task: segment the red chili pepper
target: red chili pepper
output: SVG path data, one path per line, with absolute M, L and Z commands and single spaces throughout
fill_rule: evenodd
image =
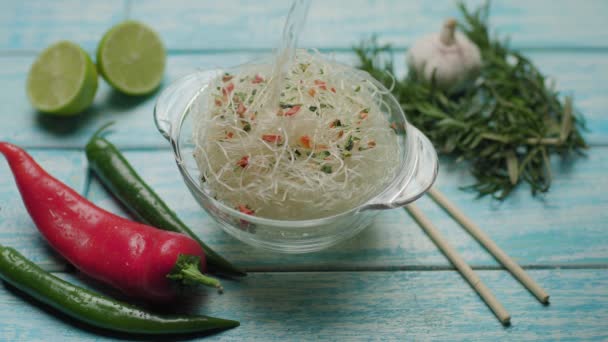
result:
M 262 139 L 267 142 L 273 143 L 275 142 L 279 142 L 281 141 L 281 137 L 280 135 L 270 134 L 264 134 L 263 136 L 262 134 Z
M 318 86 L 319 86 L 320 89 L 327 90 L 326 82 L 319 80 L 314 80 L 314 84 Z
M 311 140 L 309 136 L 307 135 L 303 135 L 305 136 L 301 136 L 299 140 L 303 147 L 308 148 L 308 149 L 312 148 Z
M 263 82 L 264 81 L 264 77 L 263 79 L 260 75 L 255 75 L 255 77 L 252 81 L 253 84 L 258 84 Z
M 308 94 L 312 97 L 314 97 L 316 93 L 316 90 L 314 88 L 310 88 L 308 91 Z
M 286 116 L 292 116 L 296 114 L 300 111 L 301 107 L 301 106 L 297 105 L 299 106 L 294 106 L 288 109 L 284 114 Z
M 12 171 L 27 210 L 39 230 L 52 247 L 82 272 L 96 279 L 111 285 L 130 295 L 155 300 L 171 300 L 179 293 L 171 280 L 180 280 L 185 284 L 195 281 L 220 288 L 219 282 L 200 273 L 206 269 L 204 252 L 195 240 L 182 234 L 166 231 L 128 220 L 101 209 L 50 175 L 37 164 L 30 155 L 17 146 L 0 141 L 0 151 L 5 157 Z
M 229 139 L 233 138 L 234 134 L 233 132 L 227 132 L 226 135 L 227 138 Z
M 248 164 L 249 157 L 247 156 L 243 156 L 237 163 L 237 165 L 243 168 L 245 168 Z
M 332 86 L 331 91 L 334 93 L 336 93 L 336 89 L 333 87 Z

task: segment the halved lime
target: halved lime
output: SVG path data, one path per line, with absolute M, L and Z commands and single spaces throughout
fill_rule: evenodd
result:
M 86 52 L 76 44 L 66 41 L 61 41 L 50 46 L 41 53 L 34 62 L 29 72 L 27 80 L 27 94 L 30 101 L 35 108 L 44 113 L 59 115 L 71 115 L 79 113 L 92 104 L 98 85 L 97 74 L 95 66 Z
M 150 28 L 142 23 L 134 21 L 126 21 L 111 28 L 103 37 L 98 47 L 97 54 L 97 64 L 100 72 L 106 81 L 116 89 L 129 95 L 143 95 L 154 91 L 159 85 L 162 80 L 165 64 L 165 49 L 158 35 Z

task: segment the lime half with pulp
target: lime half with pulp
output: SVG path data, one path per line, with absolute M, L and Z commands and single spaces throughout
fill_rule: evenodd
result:
M 50 46 L 41 53 L 34 62 L 28 74 L 26 90 L 29 100 L 36 109 L 44 113 L 59 115 L 72 115 L 81 112 L 92 104 L 98 86 L 97 73 L 95 66 L 86 52 L 76 44 L 66 41 L 61 41 Z
M 97 64 L 100 72 L 106 81 L 113 87 L 119 91 L 129 95 L 143 95 L 154 91 L 162 81 L 165 65 L 165 49 L 158 35 L 149 27 L 139 22 L 133 21 L 126 21 L 111 28 L 103 37 L 98 47 L 97 54 Z

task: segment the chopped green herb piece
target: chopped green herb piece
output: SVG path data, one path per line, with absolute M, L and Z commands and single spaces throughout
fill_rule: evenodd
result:
M 256 95 L 257 93 L 257 89 L 253 89 L 251 93 L 251 95 Z
M 309 109 L 311 112 L 315 112 L 317 109 L 317 107 L 315 106 L 310 106 Z
M 319 153 L 319 156 L 323 158 L 328 157 L 332 154 L 328 151 L 323 151 Z
M 363 113 L 369 113 L 370 108 L 369 110 L 369 108 L 366 108 L 361 111 Z
M 346 158 L 348 157 L 351 157 L 352 155 L 352 153 L 350 152 L 344 152 L 343 151 L 342 156 Z
M 342 125 L 341 121 L 338 119 L 336 119 L 333 123 L 334 126 L 337 127 L 341 127 Z
M 251 126 L 250 123 L 245 123 L 244 127 L 243 125 L 243 129 L 245 132 L 249 132 L 251 130 Z
M 310 64 L 308 63 L 300 63 L 299 66 L 302 71 L 302 72 L 306 72 L 306 71 Z
M 244 101 L 246 97 L 246 94 L 243 92 L 236 92 L 235 95 L 237 97 L 242 101 Z
M 329 174 L 333 172 L 332 167 L 333 166 L 329 165 L 325 164 L 326 165 L 321 166 L 321 171 L 325 173 Z
M 348 151 L 351 151 L 354 146 L 354 141 L 352 136 L 350 134 L 347 139 L 347 141 L 345 145 L 345 149 Z
M 359 92 L 361 90 L 361 86 L 359 84 L 354 90 L 355 92 Z
M 296 149 L 294 152 L 295 155 L 300 156 L 301 156 L 301 155 L 300 151 Z

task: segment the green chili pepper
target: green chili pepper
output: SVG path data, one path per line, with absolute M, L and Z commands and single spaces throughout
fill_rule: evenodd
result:
M 205 252 L 207 265 L 212 272 L 233 276 L 243 276 L 247 274 L 237 268 L 210 248 L 189 229 L 149 186 L 143 181 L 116 147 L 106 139 L 99 135 L 107 125 L 96 132 L 87 144 L 85 149 L 90 168 L 94 171 L 102 182 L 123 204 L 127 209 L 141 221 L 149 225 L 162 229 L 186 234 L 196 240 L 201 246 Z
M 39 301 L 49 305 L 75 319 L 97 327 L 120 332 L 158 335 L 163 334 L 189 333 L 213 330 L 222 330 L 237 327 L 240 322 L 205 316 L 163 316 L 146 311 L 129 304 L 114 300 L 107 297 L 69 283 L 45 271 L 27 259 L 14 249 L 0 245 L 0 278 L 33 297 Z

